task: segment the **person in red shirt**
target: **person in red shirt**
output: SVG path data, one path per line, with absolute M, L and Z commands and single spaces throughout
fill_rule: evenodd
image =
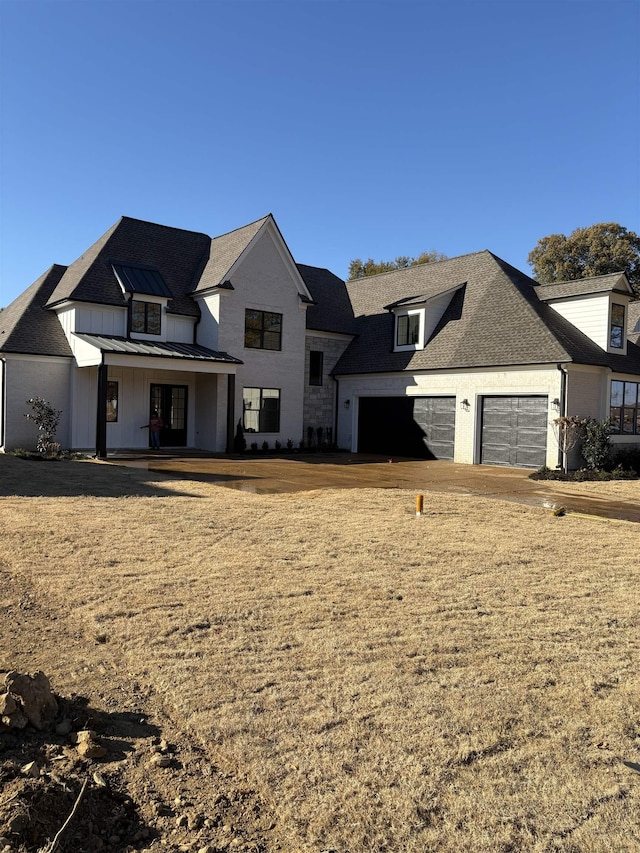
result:
M 157 410 L 154 410 L 147 426 L 150 432 L 150 443 L 152 449 L 160 449 L 160 432 L 163 427 L 163 422 Z

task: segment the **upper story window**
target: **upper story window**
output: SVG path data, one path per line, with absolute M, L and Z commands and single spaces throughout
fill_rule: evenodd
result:
M 623 348 L 624 344 L 625 310 L 625 305 L 614 303 L 611 306 L 610 335 L 609 342 L 610 348 Z
M 272 350 L 281 350 L 282 318 L 282 314 L 252 309 L 245 309 L 245 347 Z
M 309 369 L 309 385 L 316 386 L 323 386 L 323 352 L 310 350 Z
M 404 346 L 417 344 L 419 340 L 420 320 L 419 314 L 409 314 L 407 315 L 399 315 L 397 319 L 397 346 Z
M 147 302 L 133 299 L 131 305 L 131 332 L 136 333 L 159 335 L 161 334 L 161 305 L 157 303 Z
M 423 311 L 419 310 L 396 314 L 396 318 L 395 347 L 416 349 L 421 348 L 421 339 L 423 324 Z

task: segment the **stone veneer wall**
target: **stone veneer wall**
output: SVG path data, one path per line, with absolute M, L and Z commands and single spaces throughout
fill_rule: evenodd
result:
M 301 438 L 307 443 L 307 428 L 312 427 L 314 431 L 314 445 L 316 441 L 316 429 L 321 426 L 323 432 L 323 440 L 327 439 L 327 430 L 330 429 L 335 443 L 335 405 L 336 383 L 330 374 L 349 342 L 345 339 L 324 337 L 319 335 L 307 336 L 305 350 L 304 429 L 304 434 Z M 323 384 L 319 386 L 309 386 L 309 372 L 310 354 L 311 350 L 324 352 L 323 365 Z

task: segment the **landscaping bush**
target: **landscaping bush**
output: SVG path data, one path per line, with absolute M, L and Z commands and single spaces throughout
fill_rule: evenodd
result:
M 582 429 L 582 440 L 581 453 L 589 469 L 604 469 L 609 459 L 611 444 L 610 440 L 611 430 L 611 419 L 598 420 L 593 418 L 587 418 Z

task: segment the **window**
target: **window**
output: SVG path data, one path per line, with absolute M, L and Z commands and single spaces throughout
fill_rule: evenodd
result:
M 419 312 L 410 314 L 399 315 L 397 318 L 397 346 L 403 346 L 414 345 L 419 342 L 420 320 Z
M 316 386 L 323 386 L 323 351 L 310 351 L 309 372 L 309 385 Z
M 625 314 L 625 306 L 613 303 L 611 307 L 610 342 L 610 348 L 623 348 L 624 338 Z
M 272 350 L 281 350 L 282 314 L 252 309 L 245 309 L 245 347 Z
M 118 422 L 118 381 L 107 381 L 106 417 L 106 422 Z
M 610 416 L 612 424 L 612 434 L 627 434 L 640 435 L 640 392 L 639 383 L 634 382 L 612 381 L 611 386 L 611 399 Z
M 279 432 L 280 428 L 280 389 L 254 388 L 244 387 L 243 392 L 243 427 L 246 432 L 260 433 Z
M 131 331 L 135 333 L 141 333 L 161 335 L 161 305 L 157 303 L 146 302 L 138 300 L 132 300 L 131 307 Z

